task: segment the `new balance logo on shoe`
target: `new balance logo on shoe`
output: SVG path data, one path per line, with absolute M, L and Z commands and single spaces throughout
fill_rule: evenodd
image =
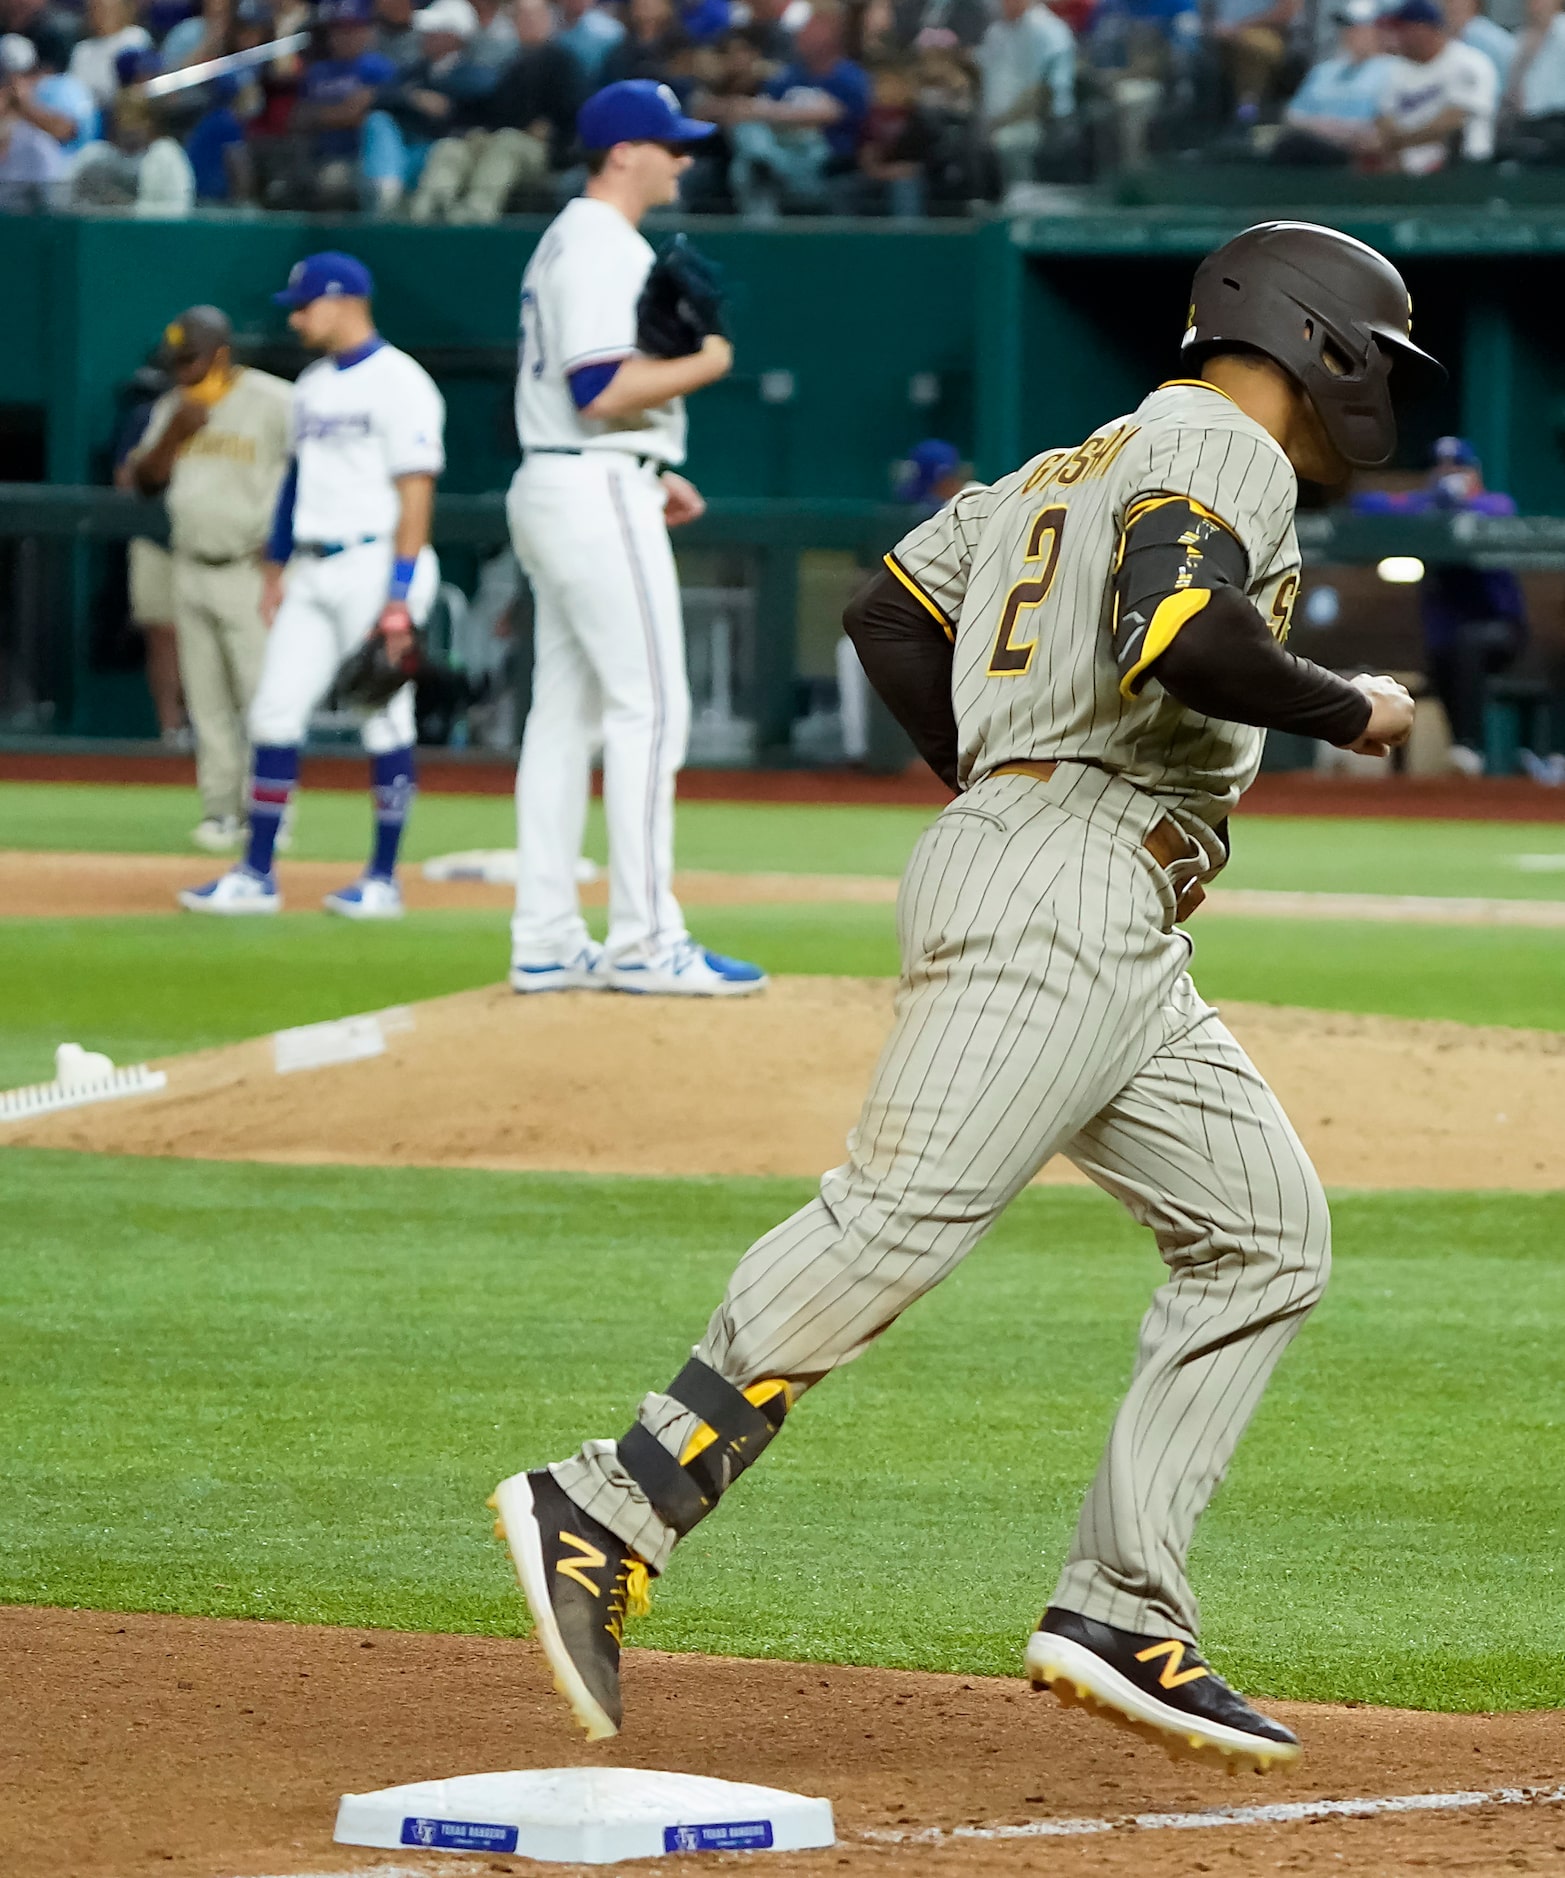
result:
M 1145 1663 L 1154 1661 L 1161 1656 L 1168 1658 L 1158 1676 L 1159 1687 L 1170 1690 L 1207 1676 L 1211 1673 L 1204 1665 L 1198 1663 L 1189 1669 L 1181 1669 L 1187 1646 L 1179 1639 L 1170 1639 L 1135 1653 L 1135 1661 Z
M 588 1576 L 588 1572 L 601 1569 L 607 1562 L 606 1554 L 578 1536 L 562 1529 L 559 1534 L 560 1544 L 575 1548 L 579 1556 L 574 1558 L 561 1558 L 556 1567 L 557 1572 L 573 1579 L 596 1598 L 602 1597 L 602 1588 Z

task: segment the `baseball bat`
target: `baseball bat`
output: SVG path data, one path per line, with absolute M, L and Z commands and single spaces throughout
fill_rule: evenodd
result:
M 309 33 L 296 32 L 259 46 L 201 62 L 145 81 L 139 88 L 143 96 L 150 98 L 173 94 L 200 84 L 212 78 L 246 70 L 279 60 L 305 48 L 309 42 Z

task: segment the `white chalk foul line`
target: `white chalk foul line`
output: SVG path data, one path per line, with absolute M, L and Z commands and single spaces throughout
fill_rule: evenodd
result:
M 1324 1818 L 1357 1818 L 1410 1813 L 1468 1810 L 1489 1806 L 1539 1806 L 1565 1803 L 1565 1785 L 1551 1788 L 1524 1787 L 1352 1799 L 1292 1802 L 1188 1812 L 1139 1814 L 1114 1818 L 1045 1819 L 1007 1825 L 914 1829 L 869 1829 L 858 1835 L 861 1840 L 893 1844 L 930 1845 L 966 1840 L 997 1841 L 1046 1837 L 1071 1837 L 1134 1830 L 1194 1829 L 1295 1823 Z M 271 1878 L 427 1878 L 429 1867 L 384 1864 L 347 1872 L 275 1874 Z
M 416 1867 L 403 1865 L 384 1865 L 344 1868 L 331 1872 L 273 1874 L 270 1878 L 428 1878 L 432 1867 L 425 1865 Z
M 1565 1803 L 1565 1786 L 1550 1788 L 1513 1788 L 1336 1800 L 1306 1801 L 1172 1813 L 1150 1813 L 1112 1818 L 1043 1819 L 1018 1824 L 906 1830 L 873 1828 L 860 1836 L 885 1843 L 938 1844 L 964 1840 L 996 1841 L 1045 1837 L 1070 1837 L 1130 1830 L 1194 1829 L 1295 1823 L 1324 1818 L 1361 1818 L 1381 1815 L 1466 1810 L 1488 1806 L 1535 1806 Z

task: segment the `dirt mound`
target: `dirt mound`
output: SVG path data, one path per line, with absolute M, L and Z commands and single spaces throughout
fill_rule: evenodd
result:
M 838 1161 L 890 1021 L 892 988 L 889 981 L 784 977 L 759 999 L 682 1001 L 577 994 L 521 999 L 496 986 L 416 1005 L 412 1028 L 389 1037 L 387 1054 L 367 1061 L 279 1077 L 268 1039 L 169 1060 L 166 1092 L 60 1114 L 4 1129 L 3 1141 L 119 1153 L 294 1162 L 378 1163 L 650 1174 L 815 1174 Z M 1565 1186 L 1559 1118 L 1565 1111 L 1565 1036 L 1235 1004 L 1224 1013 L 1279 1092 L 1328 1183 L 1336 1186 L 1545 1189 Z M 1055 1162 L 1047 1177 L 1077 1179 L 1074 1170 Z
M 1335 1799 L 1553 1788 L 1565 1772 L 1559 1715 L 1441 1716 L 1375 1709 L 1271 1705 L 1305 1739 L 1305 1759 L 1292 1774 L 1239 1779 L 1186 1763 L 1007 1680 L 630 1652 L 626 1664 L 628 1728 L 614 1743 L 589 1749 L 566 1722 L 531 1643 L 245 1622 L 11 1608 L 0 1612 L 8 1698 L 0 1708 L 0 1775 L 9 1803 L 4 1868 L 9 1878 L 229 1878 L 266 1873 L 458 1871 L 452 1860 L 333 1847 L 330 1835 L 339 1795 L 452 1773 L 592 1763 L 654 1767 L 749 1780 L 831 1798 L 840 1842 L 834 1851 L 769 1857 L 764 1870 L 783 1878 L 855 1868 L 892 1877 L 988 1870 L 1113 1874 L 1467 1871 L 1561 1869 L 1565 1810 L 1559 1803 L 1476 1804 L 1460 1810 L 1171 1830 L 1106 1826 L 1134 1815 Z M 1010 1840 L 922 1835 L 1054 1819 L 1103 1822 L 1097 1834 Z M 539 1870 L 524 1860 L 471 1858 L 473 1872 Z

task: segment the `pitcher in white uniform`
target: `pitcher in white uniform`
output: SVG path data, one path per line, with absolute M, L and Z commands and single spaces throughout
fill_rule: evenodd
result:
M 275 913 L 283 902 L 271 870 L 277 835 L 295 791 L 308 719 L 327 694 L 340 663 L 378 630 L 394 659 L 434 600 L 440 572 L 429 539 L 435 481 L 443 469 L 444 400 L 421 365 L 380 338 L 371 316 L 372 277 L 356 257 L 328 251 L 297 263 L 277 301 L 290 309 L 290 324 L 306 346 L 327 355 L 304 370 L 295 387 L 292 466 L 281 488 L 267 553 L 261 609 L 270 629 L 262 675 L 248 715 L 254 758 L 246 852 L 240 864 L 217 880 L 178 895 L 187 910 L 230 915 Z M 362 722 L 361 737 L 370 759 L 375 834 L 362 878 L 324 898 L 325 910 L 354 919 L 395 919 L 403 910 L 394 868 L 414 789 L 415 697 L 410 683 Z
M 684 396 L 722 378 L 732 367 L 732 347 L 717 334 L 687 358 L 654 358 L 637 352 L 637 304 L 655 255 L 637 227 L 647 210 L 675 201 L 692 145 L 716 127 L 684 117 L 670 88 L 638 79 L 607 86 L 585 102 L 577 121 L 590 172 L 584 195 L 569 203 L 545 233 L 523 276 L 516 415 L 523 458 L 506 502 L 511 536 L 535 595 L 535 677 L 517 777 L 519 864 L 510 982 L 518 992 L 583 989 L 710 996 L 757 992 L 767 981 L 757 966 L 709 952 L 691 940 L 672 890 L 674 782 L 686 752 L 690 710 L 679 588 L 667 530 L 702 514 L 703 498 L 674 468 L 686 458 Z M 610 922 L 605 946 L 590 940 L 575 891 L 594 755 L 601 748 L 610 856 Z

